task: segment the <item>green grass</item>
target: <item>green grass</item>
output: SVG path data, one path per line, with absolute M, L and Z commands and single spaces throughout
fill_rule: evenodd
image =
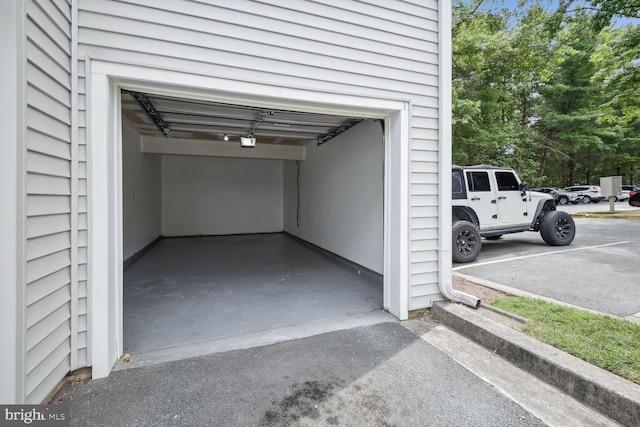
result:
M 566 307 L 540 300 L 527 298 L 508 297 L 494 301 L 490 304 L 505 311 L 513 313 L 528 320 L 523 329 L 524 333 L 611 372 L 636 383 L 640 384 L 640 326 L 627 321 L 591 313 L 583 310 Z

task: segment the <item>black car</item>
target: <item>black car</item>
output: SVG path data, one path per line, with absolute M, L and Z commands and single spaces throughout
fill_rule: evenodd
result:
M 627 200 L 635 194 L 639 192 L 640 192 L 640 188 L 634 185 L 623 185 L 622 188 L 621 195 L 616 196 L 617 200 Z

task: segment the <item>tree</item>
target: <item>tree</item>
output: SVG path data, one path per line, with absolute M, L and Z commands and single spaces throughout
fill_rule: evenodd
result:
M 601 106 L 605 116 L 603 120 L 614 122 L 624 125 L 634 122 L 640 118 L 640 64 L 640 26 L 627 26 L 623 28 L 610 29 L 601 33 L 598 42 L 591 59 L 597 70 L 592 79 L 593 83 L 602 85 L 610 93 L 615 95 Z
M 640 97 L 640 65 L 637 60 L 640 56 L 640 46 L 631 40 L 640 40 L 640 26 L 627 26 L 623 28 L 610 29 L 601 32 L 595 49 L 591 59 L 597 69 L 592 79 L 592 84 L 601 86 L 603 90 L 602 101 L 600 105 L 601 116 L 599 120 L 603 123 L 619 126 L 620 134 L 616 141 L 610 144 L 612 149 L 605 153 L 603 175 L 622 175 L 625 182 L 634 183 L 640 168 Z
M 555 169 L 565 171 L 564 175 L 554 177 L 573 186 L 578 179 L 578 171 L 582 174 L 580 181 L 590 185 L 594 177 L 594 170 L 598 163 L 598 153 L 604 149 L 603 137 L 613 135 L 613 130 L 599 123 L 598 98 L 600 93 L 591 80 L 596 71 L 594 64 L 590 61 L 595 45 L 596 34 L 585 23 L 589 18 L 583 15 L 574 17 L 571 24 L 563 30 L 563 34 L 559 34 L 560 39 L 568 38 L 566 44 L 567 50 L 562 54 L 563 58 L 561 63 L 547 85 L 540 91 L 543 97 L 544 111 L 536 125 L 539 133 L 554 148 L 556 153 L 565 153 L 564 158 L 557 158 L 558 164 Z M 581 29 L 578 33 L 575 28 Z
M 640 30 L 638 26 L 600 30 L 618 17 L 637 17 L 640 1 L 595 0 L 587 1 L 560 0 L 557 10 L 547 11 L 538 0 L 521 0 L 517 9 L 507 10 L 482 0 L 460 0 L 454 6 L 453 51 L 453 162 L 464 165 L 483 163 L 515 167 L 522 177 L 533 185 L 565 185 L 580 182 L 597 184 L 598 177 L 612 174 L 627 176 L 626 181 L 633 183 L 638 174 L 639 156 L 640 100 Z
M 526 179 L 530 178 L 527 171 L 536 169 L 534 152 L 535 143 L 531 125 L 536 115 L 538 89 L 541 83 L 550 76 L 553 65 L 550 33 L 545 29 L 546 13 L 540 8 L 530 8 L 514 26 L 509 22 L 513 15 L 504 11 L 499 13 L 474 11 L 472 7 L 463 5 L 455 10 L 459 11 L 454 18 L 453 45 L 453 162 L 460 164 L 488 163 L 516 167 Z
M 584 8 L 593 12 L 592 24 L 594 31 L 599 32 L 606 27 L 610 26 L 616 18 L 627 18 L 640 19 L 640 0 L 592 0 L 586 3 L 588 6 L 580 6 L 581 2 L 575 0 L 571 0 L 566 2 L 577 8 Z M 572 9 L 568 5 L 567 10 Z
M 506 24 L 505 19 L 493 14 L 481 14 L 461 19 L 467 9 L 460 8 L 455 20 L 453 35 L 454 40 L 453 49 L 453 162 L 464 165 L 469 164 L 486 163 L 497 157 L 505 145 L 501 130 L 500 109 L 499 101 L 506 96 L 500 84 L 502 70 L 494 68 L 496 53 L 503 49 L 506 43 L 504 31 Z

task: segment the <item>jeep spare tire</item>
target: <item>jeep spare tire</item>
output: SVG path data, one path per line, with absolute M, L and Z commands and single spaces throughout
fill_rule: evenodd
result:
M 481 237 L 478 227 L 468 221 L 457 221 L 453 223 L 453 231 L 452 235 L 453 239 L 453 245 L 452 258 L 455 263 L 466 263 L 475 260 L 480 252 L 481 246 Z
M 558 246 L 569 245 L 573 240 L 575 236 L 575 224 L 572 217 L 568 213 L 561 211 L 554 210 L 552 211 L 548 211 L 542 218 L 540 224 L 540 232 L 541 236 L 546 243 L 553 246 Z

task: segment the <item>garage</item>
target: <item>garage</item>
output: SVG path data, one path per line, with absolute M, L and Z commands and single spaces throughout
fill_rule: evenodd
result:
M 175 354 L 200 343 L 252 336 L 259 345 L 267 335 L 294 338 L 300 323 L 318 333 L 332 325 L 356 324 L 361 314 L 379 312 L 401 319 L 444 298 L 457 298 L 451 287 L 450 215 L 451 42 L 451 4 L 446 2 L 356 1 L 247 2 L 110 0 L 11 0 L 1 4 L 10 52 L 3 66 L 9 79 L 4 104 L 8 142 L 1 157 L 7 192 L 3 192 L 7 283 L 13 284 L 2 295 L 3 342 L 15 349 L 2 358 L 1 390 L 7 402 L 42 402 L 68 372 L 88 367 L 94 379 L 108 376 L 125 353 L 171 349 Z M 157 305 L 149 304 L 153 281 L 165 284 Z M 157 314 L 192 312 L 204 315 L 170 321 Z M 340 293 L 355 284 L 371 286 L 372 294 Z M 305 288 L 295 279 L 317 280 L 321 288 Z M 200 269 L 218 263 L 222 279 Z M 225 325 L 207 337 L 202 323 Z M 236 311 L 222 320 L 205 318 L 232 308 Z M 191 291 L 181 296 L 175 289 L 182 278 Z M 230 294 L 235 300 L 218 299 L 218 307 L 209 297 Z M 155 335 L 162 338 L 145 343 L 138 337 Z M 233 285 L 208 288 L 213 282 Z M 285 293 L 289 283 L 298 292 Z
M 345 327 L 352 320 L 380 322 L 383 303 L 384 218 L 383 193 L 384 158 L 383 129 L 381 120 L 201 101 L 124 90 L 122 95 L 123 293 L 123 350 L 130 354 L 147 353 L 178 346 L 206 349 L 225 340 L 240 345 L 277 330 L 283 335 L 313 333 L 307 324 Z

